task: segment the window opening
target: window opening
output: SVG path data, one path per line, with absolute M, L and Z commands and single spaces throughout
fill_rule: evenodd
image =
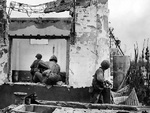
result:
M 64 37 L 63 39 L 61 35 L 60 39 L 58 36 L 56 39 L 52 39 L 46 38 L 48 39 L 42 39 L 42 36 L 41 39 L 45 41 L 41 43 L 39 41 L 40 39 L 35 39 L 32 37 L 33 39 L 23 37 L 13 36 L 9 36 L 10 38 L 11 44 L 10 46 L 11 50 L 9 54 L 10 58 L 10 63 L 9 71 L 11 74 L 12 78 L 12 82 L 33 82 L 32 79 L 32 77 L 30 71 L 30 66 L 35 59 L 36 59 L 35 56 L 37 53 L 41 53 L 43 57 L 42 58 L 43 61 L 48 61 L 52 55 L 58 56 L 57 57 L 58 61 L 58 65 L 59 63 L 61 69 L 60 74 L 61 78 L 62 76 L 61 84 L 67 84 L 68 82 L 68 77 L 69 71 L 68 67 L 69 63 L 68 45 L 69 37 Z M 38 40 L 38 42 L 35 41 Z M 32 39 L 32 44 L 31 42 Z

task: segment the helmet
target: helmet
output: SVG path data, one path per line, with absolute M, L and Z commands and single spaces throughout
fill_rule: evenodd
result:
M 108 60 L 103 60 L 101 63 L 101 67 L 105 70 L 109 68 L 110 66 L 110 64 Z
M 38 53 L 35 57 L 38 59 L 41 59 L 42 57 L 42 55 Z
M 54 54 L 53 57 L 52 55 L 49 61 L 53 61 L 53 60 L 57 62 L 57 58 Z

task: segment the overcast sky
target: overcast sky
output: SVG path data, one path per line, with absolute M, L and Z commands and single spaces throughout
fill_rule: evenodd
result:
M 133 53 L 134 49 L 134 45 L 136 42 L 136 40 L 138 44 L 140 49 L 144 48 L 143 47 L 144 39 L 146 39 L 150 38 L 150 6 L 150 0 L 109 0 L 109 10 L 110 8 L 109 21 L 111 22 L 110 26 L 114 27 L 114 33 L 116 37 L 118 37 L 121 41 L 122 48 L 125 49 L 126 47 L 126 53 L 127 55 L 131 55 L 131 53 Z M 132 55 L 133 58 L 133 54 Z M 147 44 L 146 45 L 147 47 Z M 141 51 L 140 52 L 141 54 Z
M 139 48 L 142 48 L 144 40 L 150 38 L 150 12 L 149 14 L 150 8 L 150 0 L 108 0 L 108 7 L 110 11 L 109 16 L 109 20 L 110 24 L 109 25 L 114 28 L 114 33 L 116 37 L 121 40 L 121 46 L 126 55 L 131 55 L 131 53 L 133 54 L 134 49 L 134 45 L 136 42 L 137 41 L 139 45 Z M 32 5 L 36 5 L 48 2 L 54 0 L 12 0 L 14 1 L 28 4 Z M 58 14 L 56 15 L 61 16 L 68 15 L 67 11 L 62 14 Z M 48 16 L 52 18 L 55 13 L 52 13 Z M 18 12 L 12 12 L 12 16 L 16 15 L 16 14 Z M 17 15 L 24 16 L 28 17 L 27 16 L 26 14 L 23 15 L 20 13 Z M 7 0 L 8 7 L 11 0 Z M 45 15 L 39 15 L 42 16 L 47 16 Z M 33 16 L 32 14 L 31 16 Z M 141 51 L 140 52 L 141 54 Z

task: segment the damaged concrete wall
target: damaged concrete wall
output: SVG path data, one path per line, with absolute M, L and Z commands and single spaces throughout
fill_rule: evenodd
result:
M 8 55 L 8 51 L 7 46 L 3 47 L 0 47 L 0 85 L 7 81 L 7 67 Z
M 75 45 L 71 45 L 70 50 L 70 61 L 69 80 L 69 84 L 72 86 L 76 87 L 80 87 L 91 86 L 92 78 L 92 76 L 95 72 L 98 67 L 99 67 L 102 60 L 107 59 L 109 60 L 109 40 L 107 32 L 108 30 L 108 12 L 109 14 L 108 7 L 108 1 L 106 0 L 92 0 L 89 7 L 84 8 L 81 6 L 76 7 L 76 41 Z M 109 80 L 109 72 L 108 70 L 105 74 L 105 78 Z
M 96 69 L 100 66 L 101 61 L 105 59 L 109 59 L 109 40 L 107 32 L 108 30 L 108 12 L 109 14 L 108 7 L 108 0 L 91 0 L 90 6 L 85 7 L 79 6 L 76 7 L 76 42 L 74 45 L 70 45 L 70 53 L 69 74 L 69 85 L 73 86 L 74 87 L 80 87 L 91 86 L 92 79 L 92 75 L 94 74 Z M 6 80 L 7 78 L 6 74 L 7 70 L 8 50 L 8 44 L 4 43 L 4 39 L 7 39 L 3 37 L 2 36 L 3 42 L 2 40 L 1 45 L 6 45 L 4 46 L 0 46 L 1 55 L 0 58 L 0 74 L 0 82 Z M 109 79 L 109 71 L 108 71 L 104 74 L 106 75 L 105 79 Z
M 6 25 L 7 21 L 6 10 L 6 0 L 1 0 L 0 3 L 0 85 L 7 81 L 7 70 L 8 54 L 8 41 L 6 37 L 6 30 L 7 26 Z

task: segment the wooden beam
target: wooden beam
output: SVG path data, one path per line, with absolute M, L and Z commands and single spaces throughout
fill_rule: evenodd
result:
M 73 102 L 59 101 L 39 101 L 41 104 L 46 105 L 52 105 L 56 106 L 69 107 L 76 108 L 91 109 L 96 109 L 111 110 L 123 110 L 134 111 L 138 111 L 138 110 L 136 106 L 122 105 L 108 104 L 97 104 L 87 103 Z
M 45 36 L 41 35 L 26 35 L 22 34 L 24 35 L 8 35 L 10 39 L 66 39 L 66 40 L 70 38 L 70 36 L 66 36 L 60 35 L 62 36 L 50 35 L 43 35 Z

